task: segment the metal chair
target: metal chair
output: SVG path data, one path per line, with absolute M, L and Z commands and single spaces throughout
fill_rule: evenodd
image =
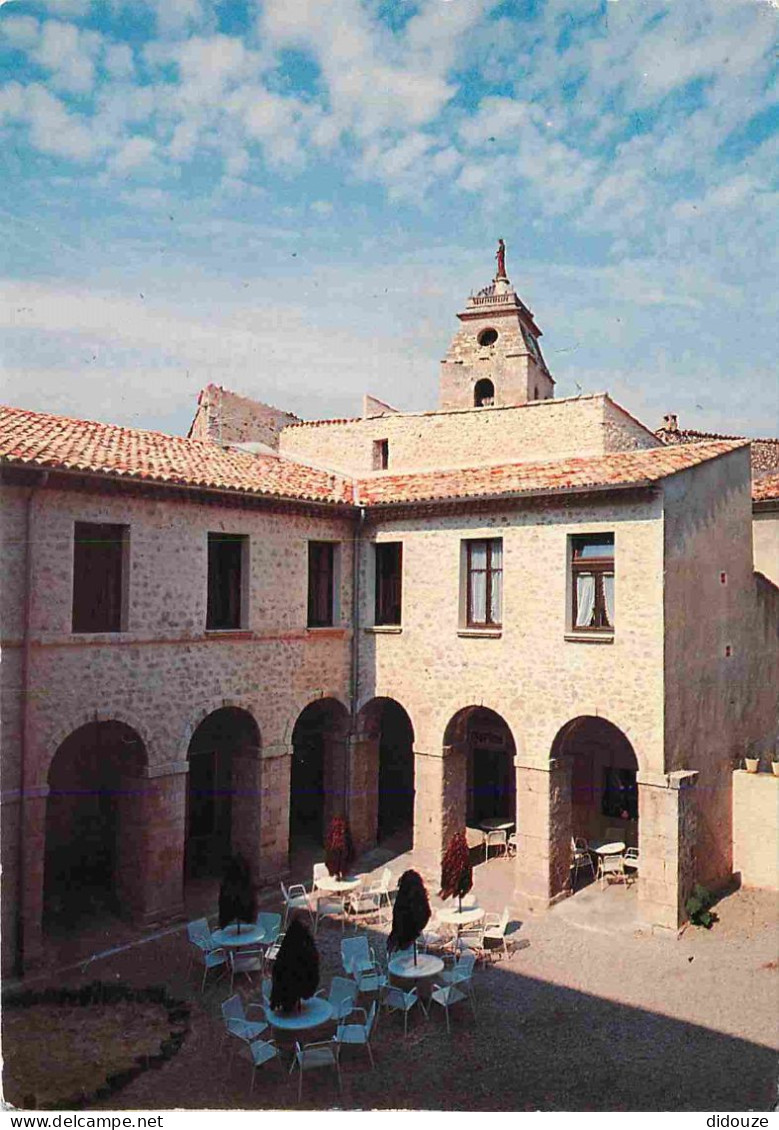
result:
M 320 879 L 326 879 L 329 875 L 326 864 L 323 862 L 317 862 L 313 864 L 312 879 L 312 893 L 317 887 Z
M 279 914 L 271 912 L 259 912 L 256 919 L 256 925 L 263 930 L 262 945 L 268 946 L 275 942 L 280 932 L 282 916 Z
M 302 1098 L 303 1071 L 324 1067 L 335 1067 L 337 1075 L 339 1092 L 342 1088 L 339 1059 L 340 1046 L 337 1036 L 327 1040 L 301 1045 L 296 1041 L 294 1056 L 290 1070 L 290 1075 L 297 1065 L 299 1072 L 298 1101 Z
M 278 1049 L 272 1041 L 265 1041 L 258 1039 L 248 1045 L 248 1049 L 252 1064 L 250 1093 L 253 1091 L 256 1069 L 275 1058 L 280 1067 L 281 1063 Z
M 228 965 L 228 956 L 225 950 L 214 943 L 207 920 L 203 918 L 189 923 L 187 927 L 188 938 L 193 948 L 190 952 L 190 967 L 193 959 L 203 966 L 203 976 L 201 984 L 201 993 L 204 992 L 207 976 L 212 969 L 221 968 L 224 973 Z
M 507 958 L 511 957 L 506 939 L 510 918 L 509 909 L 507 905 L 500 916 L 496 914 L 487 914 L 484 921 L 482 936 L 482 947 L 487 954 L 492 947 L 486 943 L 497 943 Z
M 333 1010 L 333 1018 L 338 1021 L 346 1019 L 353 1011 L 359 990 L 358 983 L 350 978 L 335 976 L 332 981 L 328 994 L 325 990 L 318 990 L 315 996 L 325 996 Z
M 435 984 L 433 987 L 430 999 L 432 1008 L 432 1003 L 437 1003 L 444 1008 L 446 1020 L 447 1033 L 450 1032 L 449 1010 L 452 1005 L 459 1003 L 468 999 L 468 995 L 457 985 L 453 984 L 442 986 Z M 475 1009 L 471 1000 L 471 1005 L 475 1015 Z
M 402 1011 L 404 1015 L 404 1037 L 408 1035 L 408 1015 L 415 1005 L 419 1004 L 424 1015 L 427 1016 L 424 1004 L 418 996 L 416 986 L 407 992 L 396 986 L 388 985 L 382 999 L 382 1007 L 390 1011 Z
M 341 957 L 344 970 L 346 974 L 354 979 L 359 981 L 359 974 L 366 972 L 371 972 L 378 968 L 375 952 L 369 944 L 366 936 L 362 935 L 357 937 L 343 939 L 341 943 Z
M 571 850 L 572 854 L 570 867 L 573 871 L 573 876 L 572 885 L 575 886 L 579 870 L 583 868 L 589 868 L 594 880 L 595 877 L 595 868 L 590 851 L 589 845 L 587 840 L 581 837 L 571 837 Z
M 225 1025 L 225 1035 L 231 1035 L 248 1044 L 259 1037 L 268 1027 L 267 1021 L 251 1021 L 246 1016 L 242 999 L 239 995 L 235 994 L 222 1003 L 221 1008 L 222 1017 Z
M 635 881 L 638 877 L 639 871 L 639 851 L 637 847 L 628 847 L 623 855 L 624 867 L 626 870 L 626 881 L 629 882 Z
M 370 1041 L 376 1017 L 377 1007 L 375 1000 L 368 1012 L 361 1008 L 355 1008 L 353 1013 L 361 1013 L 365 1019 L 363 1023 L 338 1024 L 336 1038 L 340 1045 L 364 1046 L 368 1053 L 372 1068 L 375 1067 Z
M 309 895 L 302 884 L 292 884 L 288 889 L 282 881 L 280 885 L 284 904 L 284 911 L 283 928 L 286 929 L 290 910 L 304 910 L 308 913 L 313 926 L 314 922 L 314 916 Z
M 507 832 L 505 829 L 501 830 L 496 829 L 485 832 L 484 842 L 485 848 L 485 861 L 488 860 L 490 847 L 498 847 L 498 854 L 507 854 Z
M 254 947 L 250 948 L 246 948 L 236 951 L 231 950 L 229 955 L 230 963 L 230 992 L 234 990 L 235 975 L 245 975 L 251 983 L 253 972 L 262 974 L 265 964 L 265 952 L 262 948 Z
M 612 880 L 619 882 L 623 882 L 627 885 L 628 880 L 624 864 L 625 864 L 624 855 L 620 853 L 616 855 L 603 855 L 599 857 L 599 865 L 598 876 L 601 881 L 601 890 Z
M 512 858 L 516 856 L 518 848 L 517 833 L 513 832 L 508 836 L 507 845 L 507 853 L 508 857 Z

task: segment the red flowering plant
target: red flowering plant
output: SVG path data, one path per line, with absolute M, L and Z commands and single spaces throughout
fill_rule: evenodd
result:
M 354 859 L 354 851 L 350 833 L 346 820 L 340 816 L 334 816 L 331 820 L 326 839 L 325 848 L 325 864 L 330 875 L 339 878 L 343 877 L 348 871 L 350 865 Z
M 473 885 L 472 868 L 470 862 L 470 855 L 465 832 L 461 831 L 454 834 L 450 841 L 442 860 L 441 871 L 441 889 L 438 897 L 445 898 L 457 896 L 459 901 L 459 910 L 462 910 L 462 897 L 470 891 Z

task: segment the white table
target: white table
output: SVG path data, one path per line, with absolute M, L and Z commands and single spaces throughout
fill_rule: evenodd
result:
M 218 947 L 230 949 L 238 949 L 243 947 L 254 946 L 262 943 L 265 936 L 264 928 L 248 923 L 241 923 L 240 928 L 234 923 L 222 929 L 212 932 L 212 938 Z
M 508 831 L 515 827 L 515 821 L 499 817 L 486 819 L 480 823 L 480 827 L 485 831 L 495 831 L 504 830 Z
M 412 954 L 404 953 L 395 956 L 388 962 L 388 969 L 391 975 L 404 980 L 413 980 L 435 976 L 441 973 L 445 967 L 442 959 L 434 955 L 425 953 L 417 953 L 416 965 Z
M 485 909 L 478 907 L 463 908 L 462 910 L 454 909 L 445 909 L 438 912 L 438 919 L 440 921 L 455 925 L 459 929 L 467 925 L 471 925 L 482 920 L 485 915 Z
M 315 898 L 317 891 L 321 891 L 325 893 L 344 894 L 354 890 L 361 885 L 363 880 L 362 876 L 350 876 L 343 879 L 328 875 L 317 880 L 314 892 Z
M 592 849 L 598 856 L 609 856 L 622 854 L 626 849 L 625 843 L 620 841 L 616 841 L 593 846 Z
M 301 1001 L 299 1010 L 289 1013 L 278 1012 L 266 1007 L 265 1012 L 266 1018 L 272 1027 L 282 1032 L 288 1031 L 297 1032 L 318 1027 L 333 1019 L 333 1008 L 328 1000 L 318 997 L 312 997 Z

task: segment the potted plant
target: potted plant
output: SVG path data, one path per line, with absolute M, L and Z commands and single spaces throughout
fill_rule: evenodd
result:
M 273 967 L 270 1005 L 271 1009 L 287 1013 L 300 1010 L 301 1001 L 315 995 L 319 982 L 319 957 L 314 940 L 307 926 L 299 919 L 293 919 L 288 926 Z
M 470 891 L 473 885 L 472 868 L 470 862 L 470 855 L 465 832 L 461 831 L 454 834 L 447 848 L 442 861 L 440 897 L 445 899 L 457 895 L 458 899 L 458 910 L 462 911 L 462 897 Z
M 331 820 L 326 839 L 325 848 L 325 864 L 330 875 L 341 879 L 347 872 L 354 858 L 354 852 L 351 836 L 346 820 L 340 816 L 334 816 Z
M 749 773 L 757 773 L 759 770 L 760 757 L 754 755 L 756 751 L 747 743 L 745 750 L 744 760 L 746 771 Z
M 406 870 L 400 879 L 393 909 L 392 929 L 387 941 L 387 951 L 404 950 L 413 944 L 414 964 L 417 964 L 417 940 L 430 918 L 431 914 L 427 892 L 421 876 L 415 870 Z
M 219 892 L 219 923 L 220 929 L 235 922 L 239 933 L 241 922 L 254 924 L 257 913 L 257 898 L 248 863 L 242 855 L 237 854 L 227 859 Z

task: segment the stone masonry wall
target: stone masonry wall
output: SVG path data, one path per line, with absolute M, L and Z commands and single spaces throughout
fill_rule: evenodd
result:
M 779 585 L 779 509 L 753 513 L 753 540 L 754 562 L 755 569 L 762 573 L 775 584 Z
M 732 766 L 748 742 L 763 750 L 773 745 L 779 714 L 779 622 L 775 608 L 768 610 L 773 588 L 754 576 L 751 547 L 751 499 L 749 449 L 743 448 L 668 479 L 664 484 L 665 548 L 666 689 L 665 698 L 666 770 L 696 770 L 697 839 L 691 865 L 696 873 L 680 878 L 684 887 L 696 880 L 713 887 L 722 886 L 732 874 Z
M 85 722 L 116 719 L 136 729 L 146 747 L 146 812 L 160 812 L 155 798 L 167 792 L 166 812 L 179 805 L 189 739 L 204 716 L 226 704 L 249 710 L 259 726 L 262 750 L 260 834 L 264 851 L 259 870 L 285 867 L 291 734 L 298 715 L 309 702 L 333 696 L 348 706 L 350 667 L 349 621 L 351 614 L 351 522 L 343 519 L 45 490 L 37 493 L 32 532 L 34 566 L 27 772 L 29 861 L 25 878 L 31 931 L 39 918 L 43 860 L 32 844 L 41 844 L 45 805 L 32 797 L 46 792 L 49 767 L 60 742 Z M 11 957 L 18 840 L 15 834 L 19 805 L 20 702 L 24 532 L 24 491 L 4 487 L 2 575 L 3 664 L 1 669 L 3 772 L 3 937 L 5 966 Z M 130 525 L 129 630 L 118 635 L 71 634 L 74 521 L 125 523 Z M 207 540 L 209 530 L 245 534 L 250 538 L 250 602 L 245 632 L 205 633 Z M 330 629 L 307 629 L 307 543 L 310 538 L 341 542 L 340 626 Z M 150 841 L 145 866 L 177 867 L 168 849 L 161 854 Z M 181 821 L 161 836 L 181 835 Z
M 744 886 L 779 890 L 779 778 L 766 770 L 753 775 L 738 769 L 733 775 L 733 866 Z M 767 758 L 761 767 L 768 770 Z
M 209 440 L 222 444 L 256 442 L 277 448 L 279 434 L 282 428 L 297 421 L 297 417 L 292 414 L 224 389 L 210 383 L 199 395 L 197 411 L 190 429 L 190 437 L 194 439 Z
M 641 772 L 663 773 L 663 699 L 662 520 L 659 499 L 648 495 L 644 501 L 605 501 L 586 507 L 578 504 L 502 510 L 480 516 L 444 515 L 379 521 L 368 525 L 369 539 L 403 542 L 402 631 L 363 630 L 360 635 L 360 705 L 377 695 L 395 698 L 408 713 L 415 732 L 416 778 L 415 846 L 435 857 L 450 820 L 440 804 L 463 807 L 464 775 L 456 758 L 442 752 L 447 725 L 459 709 L 481 704 L 497 712 L 508 724 L 517 748 L 519 829 L 538 822 L 538 849 L 544 836 L 549 853 L 549 812 L 536 818 L 525 809 L 532 795 L 521 782 L 538 779 L 539 804 L 549 806 L 549 775 L 551 746 L 560 728 L 579 715 L 598 715 L 619 726 L 634 747 Z M 569 626 L 568 535 L 615 531 L 617 625 L 612 644 L 565 639 Z M 461 627 L 461 541 L 469 537 L 503 537 L 503 628 L 499 637 L 469 632 Z M 363 546 L 360 574 L 362 616 L 372 623 L 371 545 Z
M 373 470 L 373 442 L 382 438 L 389 440 L 389 471 L 475 466 L 504 461 L 549 461 L 577 456 L 598 455 L 628 447 L 661 445 L 625 413 L 615 410 L 605 393 L 586 397 L 545 401 L 506 408 L 494 407 L 456 411 L 407 414 L 357 420 L 324 421 L 285 428 L 281 433 L 280 453 L 352 474 L 367 474 Z
M 516 310 L 509 308 L 509 312 L 488 312 L 482 317 L 467 320 L 456 334 L 441 365 L 439 380 L 439 410 L 474 407 L 474 386 L 479 379 L 486 377 L 493 381 L 495 392 L 495 404 L 499 406 L 516 405 L 553 396 L 554 385 L 549 376 L 529 352 L 522 333 Z M 482 330 L 494 328 L 500 336 L 492 346 L 480 346 L 477 339 Z

